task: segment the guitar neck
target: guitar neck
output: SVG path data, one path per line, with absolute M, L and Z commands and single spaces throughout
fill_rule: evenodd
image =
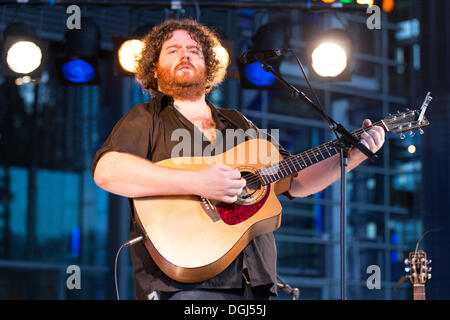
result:
M 425 291 L 425 285 L 423 284 L 415 284 L 413 287 L 413 299 L 416 300 L 426 300 Z
M 291 175 L 317 163 L 333 156 L 340 152 L 336 146 L 339 140 L 335 139 L 335 140 L 322 144 L 316 147 L 292 156 L 286 158 L 276 163 L 258 170 L 258 174 L 263 185 L 266 185 L 283 179 Z M 355 138 L 360 139 L 361 134 L 372 127 L 357 129 L 351 133 Z M 379 125 L 387 131 L 386 127 L 382 121 L 373 124 L 373 126 Z

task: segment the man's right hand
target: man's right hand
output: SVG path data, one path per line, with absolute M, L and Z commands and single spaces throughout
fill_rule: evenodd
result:
M 246 184 L 246 180 L 242 178 L 239 170 L 223 164 L 214 164 L 201 169 L 203 170 L 196 171 L 196 178 L 193 182 L 194 193 L 210 200 L 216 200 L 228 203 L 232 203 L 237 201 L 237 197 L 242 191 Z

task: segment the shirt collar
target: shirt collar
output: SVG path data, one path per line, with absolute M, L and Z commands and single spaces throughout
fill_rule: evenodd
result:
M 228 120 L 227 119 L 213 104 L 210 100 L 206 99 L 206 103 L 207 103 L 211 110 L 212 117 L 216 124 L 216 129 L 221 130 L 225 128 L 226 126 L 224 122 Z M 161 111 L 166 107 L 171 106 L 173 107 L 173 103 L 174 101 L 173 97 L 162 92 L 159 91 L 158 90 L 153 98 L 159 107 L 160 112 Z

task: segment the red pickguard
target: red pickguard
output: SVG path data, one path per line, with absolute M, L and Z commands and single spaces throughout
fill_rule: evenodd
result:
M 261 200 L 253 204 L 249 205 L 242 205 L 234 203 L 228 204 L 230 203 L 224 203 L 222 202 L 216 205 L 216 208 L 221 218 L 226 224 L 230 225 L 234 225 L 242 222 L 248 219 L 258 212 L 264 204 L 269 194 L 270 190 L 270 186 L 269 184 L 264 196 Z

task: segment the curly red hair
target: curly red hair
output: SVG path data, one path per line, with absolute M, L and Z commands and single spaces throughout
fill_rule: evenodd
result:
M 150 92 L 153 97 L 158 90 L 158 85 L 155 73 L 163 43 L 171 37 L 173 32 L 177 30 L 184 30 L 189 33 L 192 39 L 200 44 L 205 61 L 206 81 L 205 93 L 208 93 L 212 88 L 220 83 L 225 76 L 226 71 L 226 67 L 221 66 L 214 51 L 215 47 L 222 44 L 214 31 L 207 27 L 202 25 L 191 19 L 186 19 L 178 20 L 170 19 L 152 28 L 142 39 L 145 44 L 136 69 L 135 78 L 142 87 Z

